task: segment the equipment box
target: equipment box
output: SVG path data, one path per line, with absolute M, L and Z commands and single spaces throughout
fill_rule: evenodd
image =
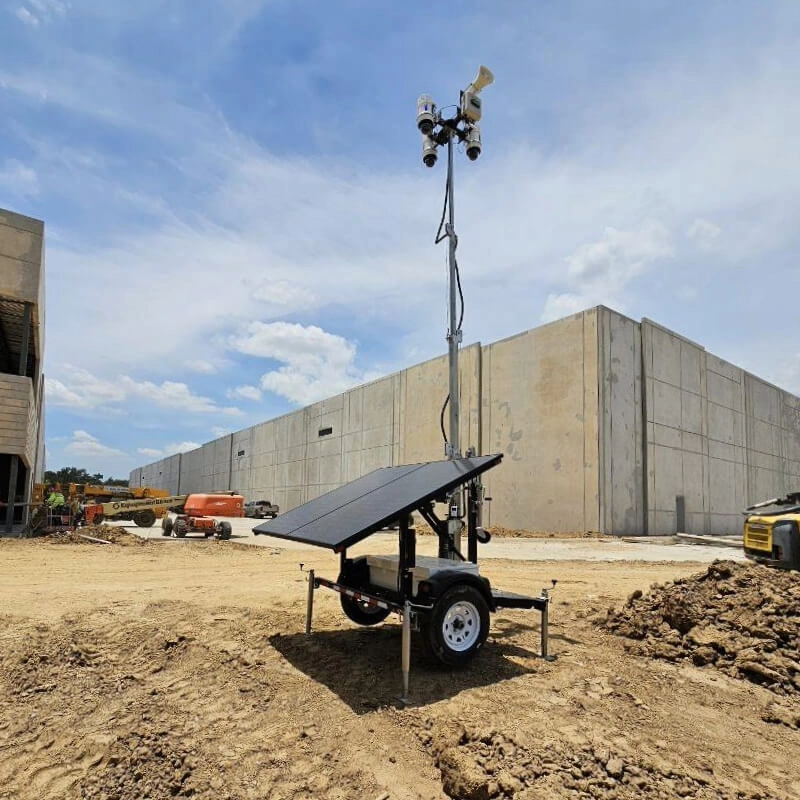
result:
M 438 572 L 455 570 L 470 574 L 479 575 L 479 569 L 477 564 L 434 557 L 416 556 L 416 565 L 412 572 L 413 576 L 412 593 L 417 594 L 419 582 L 430 578 Z M 399 578 L 398 574 L 399 556 L 393 555 L 367 555 L 367 559 L 370 575 L 370 583 L 376 586 L 397 591 Z

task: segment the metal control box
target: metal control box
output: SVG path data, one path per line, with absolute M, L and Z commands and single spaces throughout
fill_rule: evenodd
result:
M 429 579 L 439 571 L 460 571 L 468 574 L 479 575 L 479 568 L 477 564 L 435 557 L 416 556 L 416 565 L 413 569 L 412 594 L 417 595 L 419 582 Z M 369 583 L 382 588 L 393 590 L 398 590 L 398 575 L 399 555 L 368 555 L 367 559 L 370 575 Z

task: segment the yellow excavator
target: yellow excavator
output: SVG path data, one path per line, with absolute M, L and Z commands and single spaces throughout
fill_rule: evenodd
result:
M 800 492 L 793 492 L 781 498 L 775 498 L 758 503 L 745 509 L 746 518 L 744 526 L 744 552 L 747 557 L 765 565 L 785 569 L 800 570 Z

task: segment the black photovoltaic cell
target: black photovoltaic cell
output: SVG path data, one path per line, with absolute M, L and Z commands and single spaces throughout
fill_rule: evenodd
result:
M 354 481 L 304 504 L 254 528 L 254 533 L 268 535 L 333 549 L 351 546 L 431 500 L 439 497 L 499 463 L 503 454 L 490 455 L 378 469 Z

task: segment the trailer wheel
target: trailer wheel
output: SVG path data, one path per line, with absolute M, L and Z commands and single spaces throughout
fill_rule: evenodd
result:
M 346 616 L 356 624 L 367 626 L 379 624 L 389 615 L 390 611 L 378 606 L 373 606 L 363 601 L 359 601 L 341 592 L 339 596 L 342 609 Z M 340 573 L 337 579 L 337 583 L 359 588 L 354 585 L 354 576 Z
M 162 519 L 162 536 L 171 536 L 173 529 L 173 522 L 172 518 L 166 515 Z
M 188 525 L 186 521 L 181 519 L 175 519 L 173 527 L 173 532 L 176 538 L 183 538 L 187 535 L 188 529 Z
M 340 600 L 342 608 L 346 616 L 352 621 L 357 624 L 365 626 L 376 625 L 386 619 L 390 612 L 388 609 L 370 605 L 363 601 L 356 600 L 348 595 L 340 594 Z
M 217 536 L 222 540 L 230 540 L 232 533 L 232 528 L 230 523 L 226 521 L 223 521 L 217 524 Z
M 145 509 L 134 513 L 133 518 L 134 523 L 139 527 L 146 528 L 152 527 L 156 520 L 155 512 L 151 509 Z
M 489 609 L 485 599 L 478 589 L 469 585 L 457 584 L 446 591 L 434 605 L 423 631 L 423 637 L 428 651 L 444 665 L 456 667 L 465 666 L 475 655 L 485 642 L 489 632 Z

